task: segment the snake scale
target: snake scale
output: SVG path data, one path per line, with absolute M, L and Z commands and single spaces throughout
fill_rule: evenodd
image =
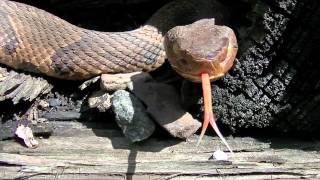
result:
M 202 18 L 210 18 L 214 17 L 216 21 L 220 21 L 225 18 L 222 14 L 223 7 L 218 2 L 211 0 L 177 0 L 166 5 L 159 10 L 147 21 L 145 25 L 135 30 L 123 32 L 102 32 L 80 28 L 47 12 L 25 4 L 4 0 L 0 0 L 0 63 L 11 67 L 15 69 L 44 74 L 45 75 L 62 79 L 75 80 L 84 80 L 100 74 L 107 73 L 111 74 L 141 71 L 151 71 L 157 68 L 163 64 L 167 56 L 164 45 L 165 34 L 170 29 L 178 25 L 182 25 L 191 23 Z

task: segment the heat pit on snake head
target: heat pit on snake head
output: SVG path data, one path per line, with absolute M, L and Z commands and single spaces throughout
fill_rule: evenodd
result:
M 192 24 L 184 26 L 178 26 L 168 31 L 165 40 L 165 48 L 169 62 L 174 70 L 183 77 L 194 82 L 202 82 L 204 105 L 204 121 L 198 144 L 199 144 L 207 128 L 208 124 L 210 124 L 216 133 L 232 154 L 232 150 L 220 132 L 215 122 L 215 117 L 212 110 L 211 89 L 210 81 L 223 77 L 233 65 L 238 48 L 235 34 L 232 29 L 226 26 L 215 25 L 214 19 L 203 19 Z

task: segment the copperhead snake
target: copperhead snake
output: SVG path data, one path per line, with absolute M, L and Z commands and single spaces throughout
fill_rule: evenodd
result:
M 237 41 L 233 30 L 226 26 L 216 25 L 214 21 L 220 22 L 225 18 L 222 13 L 225 8 L 215 0 L 176 0 L 159 9 L 143 26 L 135 30 L 123 32 L 101 32 L 78 27 L 47 12 L 25 4 L 4 0 L 0 0 L 0 63 L 15 69 L 37 73 L 57 78 L 71 80 L 84 80 L 102 74 L 126 73 L 140 71 L 151 71 L 161 66 L 167 59 L 176 72 L 189 80 L 196 82 L 203 82 L 205 105 L 205 121 L 201 135 L 202 137 L 208 124 L 213 125 L 219 136 L 223 138 L 217 129 L 212 111 L 211 102 L 210 81 L 221 77 L 232 67 L 237 51 Z M 214 17 L 216 21 L 209 19 L 202 19 Z

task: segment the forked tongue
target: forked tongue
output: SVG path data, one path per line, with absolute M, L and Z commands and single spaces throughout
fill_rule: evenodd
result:
M 209 124 L 210 123 L 213 128 L 215 132 L 231 153 L 233 154 L 233 152 L 232 150 L 223 136 L 220 131 L 215 121 L 217 121 L 216 120 L 213 113 L 212 107 L 212 103 L 211 88 L 209 74 L 207 73 L 203 73 L 201 74 L 202 84 L 203 95 L 204 107 L 204 120 L 200 136 L 197 143 L 197 147 L 199 145 L 204 135 Z

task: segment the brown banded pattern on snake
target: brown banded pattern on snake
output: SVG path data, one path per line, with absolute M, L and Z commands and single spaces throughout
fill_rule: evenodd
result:
M 170 3 L 162 8 L 149 19 L 145 25 L 133 31 L 121 32 L 101 32 L 80 28 L 44 11 L 28 5 L 2 0 L 0 4 L 0 63 L 16 69 L 43 74 L 57 78 L 73 80 L 83 80 L 104 73 L 122 73 L 140 71 L 150 71 L 156 69 L 164 63 L 166 56 L 164 49 L 164 34 L 171 28 L 177 25 L 190 23 L 202 18 L 215 16 L 216 21 L 222 19 L 222 15 L 218 13 L 222 11 L 223 7 L 215 1 L 209 0 L 180 0 Z

